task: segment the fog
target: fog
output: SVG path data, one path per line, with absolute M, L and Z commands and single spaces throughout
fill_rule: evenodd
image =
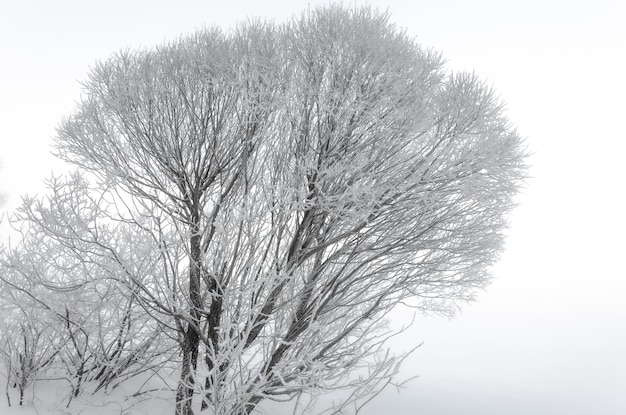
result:
M 511 220 L 506 249 L 494 271 L 495 282 L 472 303 L 463 305 L 456 319 L 418 315 L 412 328 L 393 344 L 397 351 L 424 342 L 406 362 L 401 375 L 419 377 L 400 390 L 388 389 L 362 413 L 372 415 L 382 413 L 440 415 L 535 414 L 626 414 L 626 306 L 624 300 L 626 269 L 623 259 L 625 225 L 623 197 L 624 188 L 623 155 L 626 149 L 624 128 L 626 56 L 626 10 L 621 1 L 576 2 L 554 1 L 519 2 L 513 7 L 496 1 L 444 2 L 370 1 L 371 5 L 389 9 L 393 20 L 424 44 L 442 52 L 450 68 L 473 70 L 493 85 L 507 105 L 509 117 L 527 141 L 531 153 L 531 176 Z M 282 20 L 320 2 L 310 1 L 147 1 L 92 3 L 64 0 L 52 2 L 34 1 L 3 4 L 0 13 L 0 54 L 3 64 L 0 68 L 0 195 L 5 194 L 4 209 L 16 207 L 22 194 L 42 191 L 42 179 L 67 168 L 48 154 L 56 123 L 73 108 L 89 66 L 119 49 L 157 44 L 204 25 L 230 26 L 249 15 Z M 395 325 L 411 319 L 408 312 L 399 313 Z

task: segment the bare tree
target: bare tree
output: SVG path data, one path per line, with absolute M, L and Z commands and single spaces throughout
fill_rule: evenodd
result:
M 77 173 L 64 180 L 56 177 L 49 181 L 50 196 L 43 200 L 25 198 L 22 207 L 9 219 L 19 238 L 16 247 L 0 249 L 0 302 L 6 319 L 0 327 L 0 335 L 7 340 L 0 350 L 7 358 L 7 369 L 22 377 L 16 384 L 23 396 L 23 390 L 45 370 L 54 372 L 54 378 L 67 380 L 71 388 L 67 405 L 87 388 L 91 392 L 115 387 L 124 380 L 157 367 L 168 358 L 167 339 L 162 327 L 139 304 L 134 294 L 138 286 L 129 282 L 125 267 L 140 275 L 149 274 L 151 267 L 160 265 L 160 255 L 150 253 L 150 241 L 142 240 L 146 235 L 133 228 L 131 234 L 127 225 L 115 221 L 107 212 L 111 204 L 102 198 L 102 192 L 95 199 L 85 178 Z M 17 360 L 28 363 L 26 370 L 15 364 Z
M 387 21 L 389 17 L 366 8 L 352 10 L 331 6 L 310 11 L 282 26 L 251 21 L 228 33 L 211 28 L 154 49 L 119 53 L 96 65 L 84 85 L 85 95 L 73 114 L 61 123 L 56 141 L 59 156 L 94 175 L 117 210 L 115 220 L 147 236 L 162 268 L 142 274 L 108 239 L 92 233 L 88 243 L 102 247 L 102 261 L 114 259 L 138 302 L 157 319 L 171 320 L 182 352 L 181 374 L 176 396 L 176 414 L 192 414 L 194 390 L 200 392 L 203 408 L 210 407 L 215 414 L 250 414 L 263 399 L 285 399 L 305 393 L 355 385 L 347 375 L 377 359 L 383 369 L 393 362 L 380 341 L 387 335 L 380 323 L 391 309 L 402 303 L 427 311 L 444 312 L 489 283 L 489 270 L 501 249 L 506 216 L 525 173 L 523 141 L 504 117 L 501 103 L 475 75 L 445 73 L 439 54 L 422 48 Z M 367 390 L 393 374 L 379 369 L 358 384 Z
M 18 404 L 22 406 L 24 402 L 25 391 L 43 374 L 53 361 L 58 352 L 58 344 L 55 340 L 52 327 L 47 324 L 46 316 L 39 307 L 34 306 L 28 299 L 22 298 L 14 292 L 3 293 L 1 312 L 0 327 L 1 340 L 0 347 L 0 355 L 6 371 L 6 391 L 7 403 L 11 406 L 9 387 L 17 389 L 19 396 Z M 5 300 L 7 296 L 12 297 L 10 302 Z

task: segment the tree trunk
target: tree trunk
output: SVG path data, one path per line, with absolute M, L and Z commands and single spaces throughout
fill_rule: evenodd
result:
M 218 355 L 219 347 L 218 328 L 220 324 L 221 313 L 223 301 L 222 299 L 223 293 L 214 276 L 210 277 L 210 286 L 206 288 L 212 295 L 207 322 L 208 326 L 207 338 L 210 340 L 210 346 L 211 350 L 207 349 L 205 356 L 205 361 L 209 374 L 205 380 L 205 389 L 207 392 L 202 402 L 201 410 L 208 409 L 208 402 L 211 398 L 210 393 L 214 381 L 221 382 L 223 373 L 228 369 L 228 361 L 223 361 L 217 366 L 212 357 Z
M 198 334 L 194 328 L 189 326 L 184 336 L 183 355 L 183 359 L 179 384 L 177 390 L 175 415 L 193 415 L 192 401 L 195 383 L 195 371 L 197 367 L 197 362 L 199 342 L 199 338 Z
M 199 348 L 200 311 L 202 306 L 201 299 L 201 263 L 202 259 L 201 254 L 201 239 L 199 231 L 198 220 L 195 220 L 190 228 L 191 233 L 190 240 L 190 254 L 189 283 L 190 319 L 183 337 L 183 359 L 179 384 L 177 389 L 175 415 L 193 415 L 192 401 L 194 390 Z

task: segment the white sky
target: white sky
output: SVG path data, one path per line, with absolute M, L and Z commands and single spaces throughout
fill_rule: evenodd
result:
M 390 9 L 393 20 L 421 42 L 443 52 L 451 68 L 474 70 L 492 84 L 508 104 L 508 116 L 528 140 L 532 156 L 532 177 L 513 217 L 505 255 L 495 269 L 497 278 L 493 285 L 452 322 L 439 318 L 419 319 L 404 341 L 408 344 L 426 342 L 405 365 L 406 376 L 421 376 L 398 394 L 391 390 L 373 403 L 365 415 L 382 413 L 439 415 L 594 414 L 626 414 L 626 291 L 624 182 L 625 129 L 620 126 L 626 118 L 626 9 L 621 1 L 466 1 L 371 1 L 371 5 Z M 154 45 L 206 24 L 227 27 L 249 15 L 283 20 L 320 1 L 277 1 L 113 0 L 101 3 L 76 0 L 0 0 L 0 192 L 6 196 L 5 209 L 18 205 L 20 194 L 40 192 L 42 179 L 64 167 L 47 154 L 55 126 L 72 109 L 80 93 L 79 83 L 92 63 L 122 48 Z

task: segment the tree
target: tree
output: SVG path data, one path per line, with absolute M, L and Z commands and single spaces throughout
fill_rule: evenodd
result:
M 54 372 L 55 378 L 67 380 L 71 388 L 67 404 L 89 385 L 92 392 L 115 387 L 125 379 L 158 367 L 168 359 L 168 341 L 155 320 L 145 313 L 133 294 L 137 287 L 124 279 L 124 265 L 131 264 L 145 276 L 160 258 L 142 249 L 151 247 L 143 234 L 108 216 L 109 203 L 99 197 L 95 199 L 88 183 L 81 175 L 75 174 L 66 179 L 54 178 L 48 182 L 50 194 L 44 201 L 25 197 L 21 208 L 11 218 L 11 225 L 20 237 L 15 248 L 0 247 L 0 304 L 4 318 L 0 322 L 0 337 L 4 338 L 0 350 L 4 356 L 9 379 L 19 388 L 21 406 L 24 390 L 45 371 Z
M 201 391 L 203 408 L 210 407 L 215 414 L 248 414 L 263 400 L 352 385 L 345 373 L 371 363 L 368 357 L 381 357 L 386 364 L 394 360 L 377 347 L 381 320 L 397 304 L 408 304 L 421 310 L 443 312 L 489 283 L 489 268 L 501 250 L 507 212 L 526 173 L 524 143 L 503 115 L 503 108 L 490 89 L 473 74 L 446 74 L 439 54 L 422 48 L 387 21 L 389 16 L 369 10 L 329 6 L 306 12 L 283 26 L 253 20 L 228 33 L 210 28 L 150 50 L 120 52 L 93 67 L 84 86 L 84 97 L 73 114 L 61 122 L 56 140 L 57 155 L 97 178 L 102 197 L 113 201 L 115 220 L 146 236 L 162 268 L 145 273 L 129 259 L 117 262 L 137 301 L 158 320 L 172 319 L 182 355 L 180 380 L 176 396 L 176 414 L 192 414 L 194 391 Z M 109 239 L 92 232 L 84 242 L 102 248 L 103 261 L 123 257 Z M 379 380 L 382 372 L 375 371 L 369 380 Z

